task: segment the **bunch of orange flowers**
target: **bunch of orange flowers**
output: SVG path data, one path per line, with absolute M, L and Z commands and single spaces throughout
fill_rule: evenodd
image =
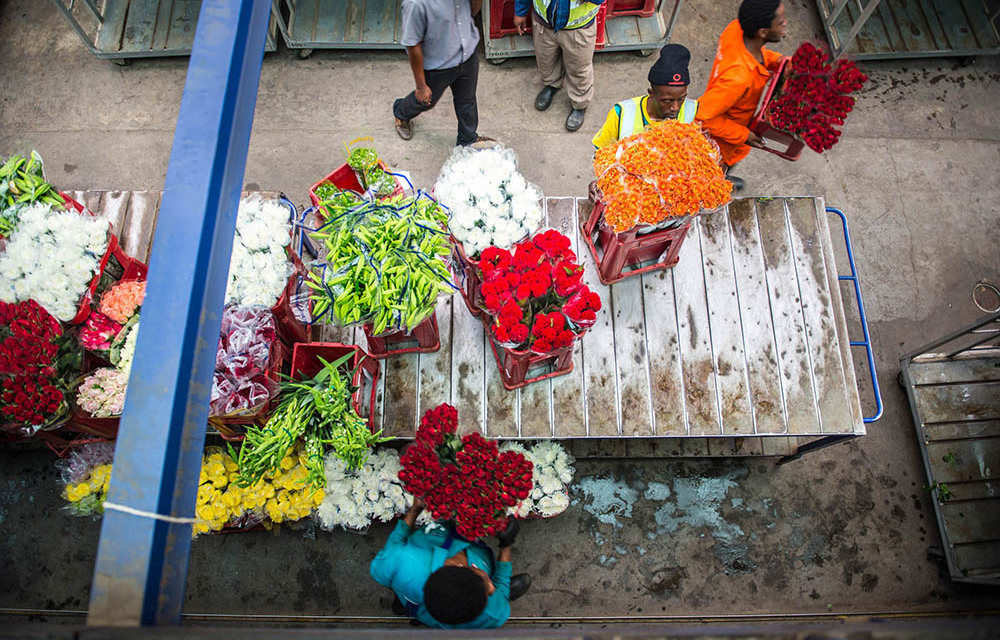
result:
M 605 221 L 617 232 L 627 231 L 639 224 L 656 224 L 668 218 L 694 215 L 701 211 L 718 208 L 730 200 L 732 185 L 725 177 L 719 163 L 720 159 L 718 148 L 704 136 L 699 125 L 667 120 L 598 150 L 594 158 L 594 170 L 605 207 Z

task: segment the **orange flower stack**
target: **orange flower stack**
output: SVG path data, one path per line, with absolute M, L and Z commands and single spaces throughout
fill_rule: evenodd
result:
M 668 218 L 692 215 L 721 206 L 730 200 L 732 185 L 725 177 L 719 164 L 720 158 L 718 148 L 703 135 L 699 125 L 665 121 L 596 151 L 594 169 L 605 206 L 605 221 L 619 234 L 639 224 L 656 224 Z
M 141 305 L 145 294 L 146 281 L 122 281 L 107 291 L 102 297 L 98 310 L 103 314 L 109 317 L 119 324 L 125 324 Z

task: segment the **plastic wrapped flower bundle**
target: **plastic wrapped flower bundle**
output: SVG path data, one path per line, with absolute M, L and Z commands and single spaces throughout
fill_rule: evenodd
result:
M 500 452 L 495 441 L 486 440 L 477 431 L 461 437 L 457 435 L 458 415 L 454 407 L 444 404 L 424 414 L 414 440 L 401 457 L 402 470 L 398 474 L 407 491 L 423 499 L 434 520 L 453 520 L 459 534 L 471 540 L 488 535 L 494 535 L 506 529 L 508 522 L 507 510 L 529 495 L 531 488 L 532 465 L 524 456 L 514 451 Z
M 720 156 L 717 146 L 706 137 L 699 125 L 667 120 L 598 150 L 593 162 L 597 185 L 606 208 L 604 214 L 606 223 L 618 234 L 641 224 L 654 225 L 671 218 L 680 218 L 695 215 L 702 211 L 715 209 L 729 202 L 732 189 L 720 166 Z
M 84 348 L 91 351 L 102 352 L 110 350 L 112 343 L 122 328 L 122 324 L 116 321 L 100 312 L 91 312 L 84 323 L 79 327 L 78 334 L 79 341 Z
M 120 282 L 104 293 L 98 307 L 99 312 L 122 326 L 139 310 L 145 295 L 146 287 L 146 281 L 129 280 Z
M 31 434 L 43 426 L 54 423 L 69 413 L 64 394 L 80 370 L 81 352 L 72 335 L 64 333 L 59 322 L 36 302 L 29 300 L 13 304 L 0 301 L 0 426 L 7 430 Z
M 492 247 L 484 250 L 478 264 L 483 281 L 480 289 L 485 311 L 494 318 L 490 326 L 491 334 L 501 346 L 514 349 L 529 348 L 540 355 L 569 346 L 596 321 L 596 313 L 601 307 L 600 297 L 582 283 L 583 270 L 570 246 L 569 238 L 555 230 L 548 230 L 515 245 L 513 251 Z
M 111 463 L 114 451 L 114 442 L 98 442 L 84 445 L 73 449 L 70 456 L 56 462 L 64 487 L 62 496 L 68 502 L 67 509 L 73 516 L 92 516 L 102 514 L 111 474 Z
M 303 447 L 295 447 L 280 458 L 276 467 L 249 486 L 240 486 L 238 465 L 228 456 L 213 448 L 207 449 L 203 459 L 196 504 L 196 516 L 200 521 L 194 525 L 193 535 L 222 530 L 225 526 L 240 527 L 294 521 L 308 517 L 324 498 L 324 490 L 315 488 L 307 482 L 308 471 L 304 465 L 308 455 Z
M 553 517 L 565 511 L 569 505 L 569 494 L 568 485 L 571 481 L 574 473 L 573 464 L 574 460 L 561 445 L 552 441 L 541 441 L 526 449 L 522 444 L 511 442 L 501 445 L 501 451 L 514 451 L 522 454 L 533 463 L 532 488 L 527 497 L 508 510 L 509 515 L 519 518 L 539 517 L 544 518 Z
M 36 204 L 20 211 L 18 224 L 7 240 L 5 251 L 0 256 L 0 301 L 15 302 L 33 299 L 59 320 L 67 322 L 75 317 L 81 297 L 86 291 L 108 246 L 109 224 L 105 218 L 82 216 L 76 212 L 58 211 L 45 204 Z
M 325 462 L 326 482 L 326 494 L 314 517 L 325 531 L 339 527 L 352 530 L 365 530 L 373 521 L 387 522 L 405 511 L 412 503 L 412 496 L 405 492 L 402 481 L 398 477 L 401 467 L 398 452 L 392 449 L 382 449 L 369 456 L 366 462 L 358 469 L 350 469 L 347 463 L 334 454 L 327 455 Z
M 289 210 L 278 201 L 252 196 L 240 201 L 229 272 L 229 281 L 226 294 L 226 304 L 272 307 L 276 304 L 288 281 L 292 268 L 288 260 L 286 248 L 291 242 L 289 218 Z
M 450 210 L 449 228 L 470 258 L 475 258 L 488 246 L 508 248 L 538 228 L 542 221 L 541 192 L 536 186 L 528 182 L 517 170 L 516 156 L 511 149 L 499 146 L 482 149 L 458 146 L 443 166 L 434 188 L 434 196 Z
M 86 377 L 77 390 L 76 402 L 79 408 L 96 418 L 103 418 L 120 416 L 122 412 L 128 383 L 128 374 L 118 369 L 105 367 L 93 371 Z
M 868 79 L 852 61 L 841 59 L 832 67 L 827 54 L 806 41 L 799 47 L 791 59 L 791 71 L 780 89 L 780 95 L 772 100 L 766 116 L 772 125 L 781 130 L 800 136 L 810 148 L 819 153 L 831 148 L 839 141 L 841 131 L 835 127 L 843 125 L 848 114 L 853 108 L 855 101 L 849 94 L 860 90 Z
M 0 162 L 0 212 L 0 238 L 9 236 L 18 225 L 20 211 L 37 203 L 45 204 L 57 209 L 64 208 L 65 201 L 58 191 L 44 179 L 42 158 L 33 150 L 29 156 L 11 156 L 5 161 Z
M 312 315 L 340 325 L 371 323 L 374 336 L 398 330 L 410 331 L 435 312 L 438 295 L 454 293 L 450 271 L 443 257 L 450 255 L 451 248 L 445 228 L 447 216 L 435 200 L 422 193 L 412 196 L 395 196 L 382 200 L 363 199 L 346 190 L 321 203 L 327 223 L 309 235 L 325 243 L 326 263 L 317 265 L 308 282 L 315 304 Z
M 223 416 L 243 413 L 253 410 L 269 400 L 277 391 L 278 385 L 268 377 L 267 372 L 270 362 L 271 345 L 278 339 L 273 315 L 269 309 L 258 307 L 229 306 L 224 310 L 217 352 L 215 372 L 210 400 L 210 416 Z
M 134 322 L 127 324 L 119 334 L 120 342 L 120 347 L 114 343 L 112 346 L 112 361 L 120 371 L 122 371 L 126 377 L 130 374 L 131 367 L 133 362 L 137 340 L 137 336 L 139 327 L 138 316 L 133 316 Z

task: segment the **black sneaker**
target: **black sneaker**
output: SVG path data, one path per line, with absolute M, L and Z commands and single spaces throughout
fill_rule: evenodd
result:
M 509 600 L 513 601 L 521 597 L 528 591 L 532 581 L 530 574 L 522 573 L 512 576 L 510 584 L 510 589 Z

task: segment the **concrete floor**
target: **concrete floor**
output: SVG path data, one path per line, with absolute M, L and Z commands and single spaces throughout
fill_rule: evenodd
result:
M 1000 59 L 982 58 L 965 67 L 943 60 L 865 64 L 870 78 L 839 146 L 821 156 L 808 152 L 795 164 L 757 151 L 739 168 L 751 195 L 820 195 L 849 215 L 885 399 L 885 415 L 864 438 L 779 468 L 769 460 L 580 461 L 570 511 L 551 521 L 527 522 L 515 563 L 536 577 L 532 591 L 514 605 L 514 616 L 636 615 L 957 610 L 994 606 L 1000 591 L 951 583 L 943 563 L 926 552 L 940 544 L 905 398 L 895 383 L 899 356 L 979 316 L 971 301 L 972 286 L 982 277 L 998 282 L 1000 130 Z M 65 189 L 162 189 L 185 71 L 186 59 L 141 60 L 125 68 L 92 58 L 49 1 L 0 0 L 0 77 L 4 88 L 0 110 L 0 154 L 40 150 L 51 181 Z M 341 161 L 343 142 L 369 134 L 389 164 L 412 171 L 418 185 L 430 187 L 454 140 L 456 121 L 447 102 L 415 121 L 415 139 L 403 143 L 393 131 L 389 104 L 412 86 L 402 52 L 318 52 L 306 61 L 283 49 L 265 59 L 245 182 L 250 189 L 281 190 L 303 203 L 308 185 Z M 379 525 L 363 536 L 303 529 L 201 538 L 192 545 L 187 611 L 197 612 L 300 614 L 386 614 L 385 591 L 361 576 L 390 529 Z M 99 524 L 62 514 L 52 455 L 39 451 L 0 451 L 0 607 L 86 609 Z M 650 60 L 623 53 L 596 56 L 597 92 L 583 131 L 571 135 L 561 128 L 569 106 L 563 93 L 545 114 L 530 106 L 540 83 L 530 58 L 480 66 L 480 132 L 500 139 L 518 151 L 522 172 L 548 195 L 583 195 L 589 178 L 590 138 L 614 101 L 642 93 Z M 738 0 L 688 0 L 674 36 L 692 50 L 693 96 L 702 91 L 718 33 L 735 13 Z M 823 38 L 813 0 L 789 0 L 789 39 L 776 49 L 791 53 L 797 41 Z

